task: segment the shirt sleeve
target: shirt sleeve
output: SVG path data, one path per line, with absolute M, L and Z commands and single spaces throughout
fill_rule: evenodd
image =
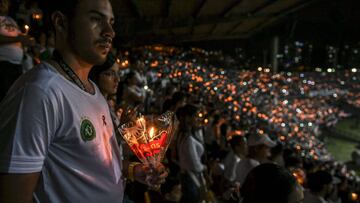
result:
M 25 87 L 13 95 L 8 95 L 6 99 L 1 103 L 0 110 L 0 172 L 11 173 L 29 173 L 41 171 L 53 134 L 54 135 L 56 123 L 55 118 L 55 112 L 59 114 L 59 113 L 54 102 L 49 101 L 51 96 L 40 87 L 30 85 Z
M 195 172 L 202 172 L 205 168 L 204 164 L 202 164 L 201 159 L 201 153 L 200 155 L 196 148 L 197 147 L 195 142 L 197 142 L 190 136 L 188 136 L 184 141 L 182 145 L 182 156 L 184 156 L 187 161 L 187 165 L 188 165 L 187 169 L 192 171 Z
M 232 153 L 233 152 L 229 152 L 229 153 L 226 157 L 224 161 L 225 169 L 224 173 L 224 177 L 228 179 L 230 181 L 234 181 L 234 180 L 236 176 L 236 167 L 238 162 L 237 161 Z

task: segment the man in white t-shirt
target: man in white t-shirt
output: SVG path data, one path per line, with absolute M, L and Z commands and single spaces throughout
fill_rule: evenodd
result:
M 224 176 L 228 181 L 232 182 L 235 180 L 236 176 L 236 169 L 239 163 L 246 157 L 248 152 L 247 141 L 245 136 L 233 136 L 233 137 L 230 141 L 231 150 L 227 155 L 223 161 L 224 167 L 225 167 L 224 172 Z
M 115 34 L 112 27 L 114 19 L 111 5 L 108 0 L 54 0 L 50 2 L 54 9 L 51 18 L 56 35 L 56 57 L 52 60 L 42 63 L 19 78 L 11 88 L 5 99 L 0 103 L 0 196 L 2 202 L 73 202 L 122 202 L 124 190 L 124 177 L 144 183 L 157 184 L 163 183 L 167 174 L 162 166 L 158 166 L 155 170 L 149 171 L 141 164 L 122 162 L 109 111 L 106 101 L 95 84 L 88 79 L 88 73 L 93 65 L 102 64 L 111 48 L 111 44 Z
M 28 36 L 21 34 L 20 30 L 17 24 L 11 17 L 7 16 L 8 12 L 9 2 L 8 0 L 0 0 L 0 101 L 1 101 L 10 87 L 13 83 L 22 73 L 22 66 L 23 52 L 22 45 L 34 45 L 34 40 Z
M 251 170 L 262 163 L 268 162 L 267 158 L 272 154 L 270 154 L 270 150 L 271 148 L 277 146 L 275 142 L 271 140 L 267 134 L 254 133 L 249 135 L 248 142 L 248 157 L 240 162 L 237 166 L 236 170 L 236 174 L 235 181 L 240 183 L 241 186 L 244 182 L 246 177 Z

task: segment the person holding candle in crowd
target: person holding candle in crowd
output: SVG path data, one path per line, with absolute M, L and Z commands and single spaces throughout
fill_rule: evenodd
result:
M 51 18 L 56 38 L 56 51 L 52 60 L 41 64 L 20 77 L 15 84 L 11 87 L 7 96 L 0 105 L 0 192 L 1 200 L 5 202 L 68 202 L 122 202 L 124 190 L 124 177 L 144 183 L 155 185 L 163 183 L 167 173 L 161 164 L 150 170 L 138 163 L 121 162 L 119 146 L 117 144 L 108 106 L 105 99 L 96 85 L 88 79 L 89 71 L 93 66 L 103 64 L 111 48 L 112 40 L 115 35 L 113 28 L 114 20 L 111 3 L 107 0 L 57 0 L 50 2 L 52 9 Z
M 181 175 L 182 195 L 181 202 L 198 202 L 201 200 L 200 193 L 200 187 L 203 185 L 202 178 L 203 173 L 205 172 L 207 167 L 202 163 L 201 159 L 205 151 L 205 149 L 202 142 L 197 138 L 195 134 L 198 129 L 199 124 L 197 115 L 200 109 L 195 106 L 190 104 L 186 104 L 185 106 L 179 108 L 176 114 L 179 120 L 179 130 L 177 140 L 177 147 L 179 159 L 179 163 L 181 171 Z
M 22 34 L 19 27 L 15 21 L 11 17 L 7 16 L 10 2 L 7 0 L 0 0 L 0 68 L 0 101 L 5 97 L 6 93 L 15 80 L 22 74 L 22 63 L 24 52 L 22 46 L 31 46 L 35 44 L 34 39 L 27 35 Z

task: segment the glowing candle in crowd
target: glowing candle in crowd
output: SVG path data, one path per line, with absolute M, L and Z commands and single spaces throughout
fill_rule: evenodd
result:
M 32 18 L 38 21 L 42 19 L 42 14 L 40 13 L 33 13 L 32 16 Z
M 206 124 L 210 121 L 208 119 L 204 119 L 204 123 Z
M 353 192 L 352 194 L 351 192 L 351 199 L 354 201 L 358 200 L 358 194 Z
M 25 30 L 25 34 L 28 34 L 29 30 L 30 30 L 30 26 L 28 25 L 24 25 Z

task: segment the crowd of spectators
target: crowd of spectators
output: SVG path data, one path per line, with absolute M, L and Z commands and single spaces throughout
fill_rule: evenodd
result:
M 145 76 L 148 82 L 143 88 L 143 92 L 151 92 L 147 97 L 147 113 L 159 113 L 169 109 L 175 111 L 186 104 L 196 105 L 199 109 L 197 115 L 203 133 L 194 133 L 195 141 L 203 144 L 205 152 L 202 157 L 206 157 L 206 162 L 200 162 L 206 165 L 204 171 L 211 176 L 209 181 L 217 197 L 227 194 L 235 188 L 240 181 L 236 181 L 236 166 L 226 167 L 226 162 L 241 163 L 245 164 L 246 157 L 250 157 L 251 152 L 256 151 L 252 149 L 254 136 L 267 136 L 277 143 L 276 147 L 269 145 L 269 151 L 259 163 L 263 163 L 268 161 L 276 163 L 289 169 L 306 188 L 311 188 L 307 184 L 306 174 L 318 171 L 328 172 L 336 180 L 342 180 L 335 185 L 343 185 L 341 195 L 332 198 L 336 199 L 341 197 L 343 202 L 351 202 L 356 196 L 358 189 L 358 178 L 354 171 L 347 169 L 346 165 L 336 160 L 327 150 L 322 129 L 332 129 L 340 119 L 355 116 L 359 98 L 359 87 L 358 83 L 359 75 L 354 69 L 340 72 L 314 72 L 302 73 L 290 72 L 272 73 L 268 67 L 259 67 L 253 71 L 242 71 L 240 67 L 229 70 L 211 65 L 207 59 L 212 57 L 211 53 L 200 49 L 191 49 L 187 50 L 170 47 L 142 47 L 131 52 L 125 51 L 119 55 L 120 60 L 126 62 L 127 56 L 131 54 L 143 62 L 147 68 Z M 243 150 L 248 147 L 249 153 L 241 152 L 235 158 L 228 154 Z M 245 148 L 237 137 L 249 140 Z M 127 65 L 123 63 L 123 72 L 127 71 Z M 220 184 L 225 187 L 217 189 Z M 331 190 L 330 195 L 337 193 Z M 239 179 L 244 181 L 245 176 Z M 345 191 L 350 193 L 344 196 Z M 349 105 L 353 111 L 348 110 Z M 126 102 L 124 97 L 121 102 Z M 255 162 L 249 161 L 250 165 Z

